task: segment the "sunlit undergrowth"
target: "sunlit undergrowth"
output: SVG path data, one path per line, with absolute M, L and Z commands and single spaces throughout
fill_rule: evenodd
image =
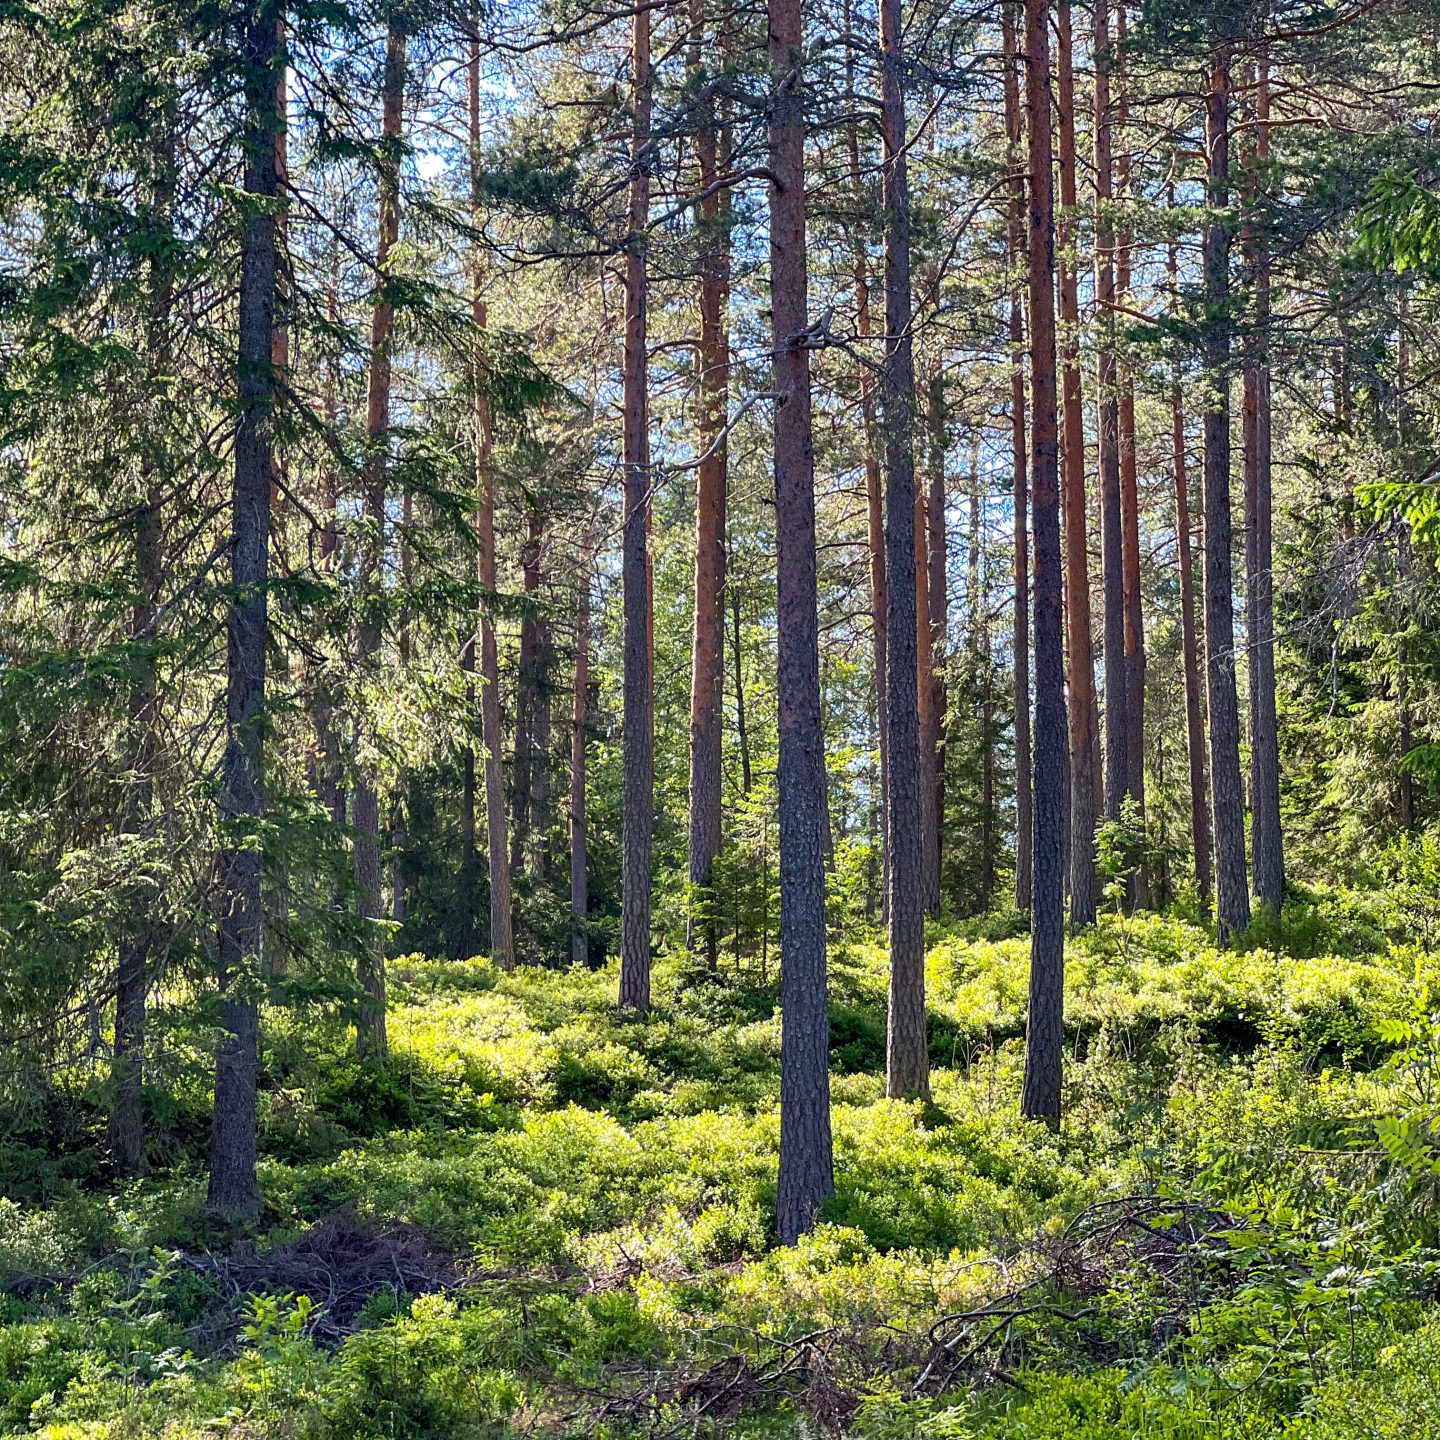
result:
M 350 1059 L 346 1034 L 291 1015 L 267 1033 L 263 1120 L 266 1222 L 239 1246 L 204 1221 L 200 1106 L 182 1035 L 162 1095 L 175 1151 L 150 1180 L 119 1190 L 77 1161 L 101 1122 L 83 1079 L 55 1092 L 70 1138 L 61 1154 L 10 1146 L 0 1226 L 0 1431 L 62 1437 L 656 1435 L 1347 1437 L 1425 1435 L 1435 1426 L 1440 1328 L 1428 1247 L 1435 1243 L 1424 978 L 1430 962 L 1374 900 L 1315 898 L 1242 952 L 1217 952 L 1203 930 L 1174 917 L 1111 918 L 1069 948 L 1067 1121 L 1054 1136 L 1017 1118 L 1027 944 L 936 931 L 929 958 L 934 1098 L 926 1105 L 883 1098 L 884 952 L 874 941 L 836 943 L 831 963 L 837 1195 L 822 1227 L 796 1250 L 772 1247 L 780 1029 L 773 984 L 671 958 L 657 966 L 655 1010 L 640 1020 L 614 1011 L 614 972 L 518 970 L 408 956 L 392 965 L 391 1064 L 365 1072 Z

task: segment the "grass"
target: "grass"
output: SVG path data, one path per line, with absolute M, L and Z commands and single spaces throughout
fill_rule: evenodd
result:
M 409 956 L 392 965 L 391 1064 L 364 1072 L 334 1023 L 285 1011 L 270 1016 L 262 1113 L 264 1224 L 240 1244 L 211 1230 L 203 1214 L 204 1059 L 199 1037 L 179 1034 L 154 1101 L 176 1138 L 154 1178 L 117 1187 L 93 1161 L 99 1122 L 92 1080 L 74 1076 L 51 1097 L 48 1135 L 18 1136 L 1 1158 L 11 1198 L 0 1202 L 0 1432 L 76 1440 L 671 1434 L 1033 1437 L 1422 1435 L 1434 1419 L 1433 1180 L 1375 1146 L 1374 1118 L 1413 1111 L 1416 1074 L 1388 1061 L 1376 1025 L 1407 1010 L 1425 952 L 1390 939 L 1366 896 L 1313 897 L 1243 952 L 1216 952 L 1204 930 L 1172 916 L 1108 919 L 1068 951 L 1067 1121 L 1054 1136 L 1017 1119 L 1027 943 L 935 930 L 928 958 L 935 1096 L 923 1106 L 883 1098 L 884 953 L 867 937 L 833 947 L 832 1057 L 837 1193 L 817 1233 L 792 1250 L 772 1246 L 780 1026 L 773 987 L 728 969 L 714 977 L 673 955 L 657 963 L 654 1012 L 640 1019 L 615 1011 L 613 972 L 519 970 Z M 1069 1227 L 1092 1206 L 1134 1195 L 1168 1196 L 1216 1219 L 1204 1265 L 1186 1270 L 1185 1294 L 1140 1243 L 1079 1254 Z M 915 1388 L 936 1320 L 1022 1293 L 1050 1305 L 1015 1317 L 943 1389 Z

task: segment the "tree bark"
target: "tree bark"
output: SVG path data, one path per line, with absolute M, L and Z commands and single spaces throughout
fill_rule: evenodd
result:
M 697 473 L 695 583 L 690 730 L 689 881 L 691 893 L 686 945 L 694 953 L 701 940 L 711 969 L 718 963 L 718 932 L 713 891 L 713 868 L 721 846 L 725 551 L 728 467 L 726 434 L 729 386 L 729 216 L 728 191 L 712 190 L 728 157 L 721 155 L 720 122 L 712 102 L 700 117 L 696 145 L 700 187 L 699 224 L 704 240 L 700 264 L 700 335 L 696 356 L 699 379 L 699 418 L 697 444 L 702 457 Z M 704 14 L 703 0 L 693 0 L 694 68 L 700 72 Z
M 148 836 L 154 825 L 154 787 L 159 716 L 158 670 L 154 646 L 164 580 L 163 527 L 164 490 L 156 475 L 149 442 L 141 463 L 144 493 L 136 518 L 133 545 L 135 592 L 128 628 L 135 674 L 129 697 L 129 740 L 134 783 L 128 814 L 136 836 Z M 156 939 L 150 894 L 144 876 L 131 893 L 126 926 L 119 945 L 107 1144 L 113 1166 L 124 1175 L 139 1175 L 147 1165 L 142 1092 L 151 955 Z M 158 250 L 149 261 L 146 356 L 152 377 L 168 375 L 172 361 L 169 330 L 174 288 L 171 262 Z M 172 232 L 175 195 L 175 92 L 165 91 L 161 132 L 156 136 L 150 192 L 156 216 Z
M 1145 698 L 1146 664 L 1141 584 L 1134 375 L 1129 360 L 1117 361 L 1121 532 L 1125 701 L 1125 796 L 1134 802 L 1136 819 L 1143 831 L 1145 819 Z M 1133 236 L 1127 227 L 1116 238 L 1116 287 L 1121 305 L 1130 308 Z M 1130 903 L 1145 906 L 1150 903 L 1148 863 L 1142 852 L 1128 880 Z M 1118 62 L 1115 70 L 1119 91 L 1115 108 L 1116 125 L 1123 127 L 1129 118 L 1125 76 Z M 1118 166 L 1120 199 L 1128 198 L 1131 170 L 1129 152 L 1123 149 Z M 1123 3 L 1116 8 L 1116 43 L 1123 50 L 1126 37 L 1126 11 Z
M 498 650 L 493 610 L 497 587 L 493 453 L 493 419 L 488 395 L 484 337 L 489 316 L 483 294 L 481 269 L 477 258 L 472 279 L 472 322 L 475 338 L 474 405 L 476 508 L 476 576 L 480 593 L 478 624 L 481 735 L 484 755 L 490 926 L 489 951 L 492 961 L 508 971 L 515 967 L 511 881 L 507 849 L 507 823 L 503 766 L 503 736 L 499 701 Z M 478 37 L 471 37 L 468 59 L 468 94 L 472 222 L 478 226 L 480 215 L 480 53 Z
M 928 416 L 930 469 L 927 506 L 928 524 L 928 562 L 932 689 L 929 723 L 920 736 L 924 753 L 931 758 L 933 825 L 927 863 L 927 905 L 932 914 L 939 915 L 942 901 L 942 858 L 945 817 L 945 720 L 947 705 L 946 669 L 948 586 L 946 510 L 946 469 L 948 434 L 943 374 L 937 369 L 930 382 Z
M 1011 380 L 1011 418 L 1014 537 L 1013 589 L 1014 593 L 1013 626 L 1016 833 L 1015 904 L 1020 911 L 1028 910 L 1033 890 L 1033 803 L 1030 719 L 1030 669 L 1028 463 L 1026 438 L 1023 304 L 1019 278 L 1012 278 L 1009 325 Z M 1026 221 L 1024 131 L 1018 79 L 1014 0 L 1002 0 L 1001 14 L 1004 61 L 1003 97 L 1007 132 L 1010 182 L 1006 257 L 1013 277 L 1018 277 L 1023 251 Z
M 914 377 L 911 325 L 910 204 L 907 173 L 901 0 L 882 0 L 879 7 L 882 85 L 881 109 L 886 331 L 881 373 L 885 483 L 888 781 L 890 979 L 887 1039 L 887 1094 L 893 1097 L 929 1094 L 925 1008 L 922 777 L 919 750 L 917 607 L 925 572 L 917 578 Z
M 1212 849 L 1206 775 L 1205 738 L 1202 714 L 1202 694 L 1193 569 L 1190 500 L 1188 491 L 1186 445 L 1182 392 L 1178 381 L 1171 390 L 1172 450 L 1176 514 L 1177 556 L 1181 605 L 1182 648 L 1191 811 L 1191 828 L 1197 890 L 1202 911 L 1209 910 L 1212 886 Z M 1174 243 L 1168 247 L 1167 268 L 1172 295 L 1177 294 L 1177 263 Z
M 393 21 L 387 33 L 383 75 L 378 230 L 376 257 L 377 292 L 372 313 L 369 375 L 367 390 L 367 454 L 364 466 L 364 513 L 367 535 L 362 574 L 368 592 L 357 634 L 357 663 L 362 670 L 372 663 L 381 646 L 381 592 L 384 567 L 394 302 L 387 289 L 390 253 L 399 237 L 401 134 L 405 68 L 405 33 Z M 377 924 L 381 902 L 380 828 L 378 794 L 374 778 L 362 774 L 354 790 L 354 865 L 358 918 L 368 923 L 358 973 L 362 997 L 357 1020 L 357 1053 L 366 1062 L 381 1063 L 387 1055 L 384 943 Z
M 1033 892 L 1031 904 L 1031 962 L 1021 1109 L 1024 1116 L 1059 1124 L 1062 1094 L 1064 967 L 1064 847 L 1067 725 L 1065 708 L 1056 361 L 1052 126 L 1050 89 L 1048 0 L 1025 0 L 1024 60 L 1028 170 L 1028 277 L 1030 332 L 1031 440 L 1031 507 L 1034 528 L 1035 724 L 1035 819 Z
M 623 784 L 624 790 L 620 1007 L 644 1012 L 650 1005 L 651 959 L 651 843 L 653 819 L 653 712 L 650 581 L 648 548 L 649 476 L 647 318 L 647 257 L 651 152 L 650 10 L 638 8 L 632 21 L 632 74 L 634 117 L 629 194 L 629 233 L 625 263 L 625 332 L 622 382 L 624 503 L 622 574 L 624 647 L 623 674 Z
M 936 742 L 938 723 L 936 708 L 933 624 L 930 612 L 929 537 L 929 507 L 926 495 L 917 484 L 915 499 L 914 540 L 915 585 L 918 765 L 920 805 L 920 886 L 923 912 L 937 916 L 940 908 L 939 860 L 939 827 Z
M 582 551 L 576 620 L 571 733 L 569 827 L 570 849 L 571 956 L 575 965 L 585 965 L 589 962 L 586 751 L 588 716 L 590 621 L 590 591 L 593 564 L 592 541 L 588 535 Z
M 887 807 L 889 758 L 887 708 L 888 704 L 887 599 L 882 477 L 879 457 L 877 416 L 872 373 L 867 362 L 858 368 L 863 430 L 863 462 L 865 482 L 873 657 L 878 708 L 878 744 L 880 767 L 882 875 L 885 914 L 888 918 L 889 835 Z M 863 244 L 857 244 L 854 258 L 858 340 L 864 349 L 872 335 L 868 266 Z M 861 183 L 857 142 L 853 125 L 850 129 L 852 183 L 858 192 Z
M 247 16 L 240 36 L 244 97 L 244 190 L 261 203 L 247 213 L 241 236 L 237 378 L 239 408 L 232 501 L 231 596 L 227 612 L 226 742 L 219 799 L 223 838 L 219 862 L 218 969 L 222 1039 L 217 1054 L 207 1207 L 219 1218 L 232 1222 L 250 1219 L 262 1208 L 256 1173 L 256 1123 L 259 1050 L 258 983 L 263 940 L 262 855 L 247 839 L 264 814 L 263 759 L 268 567 L 274 375 L 270 362 L 277 275 L 276 221 L 272 202 L 277 194 L 274 138 L 279 122 L 275 103 L 276 11 L 264 5 Z
M 1278 916 L 1284 899 L 1284 866 L 1280 803 L 1278 728 L 1274 648 L 1273 544 L 1271 379 L 1269 362 L 1270 272 L 1268 241 L 1251 218 L 1246 234 L 1249 267 L 1254 294 L 1254 317 L 1243 360 L 1246 529 L 1247 633 L 1249 643 L 1251 850 L 1255 901 Z M 1269 103 L 1268 60 L 1262 50 L 1256 75 L 1254 174 L 1248 198 L 1252 209 L 1258 208 L 1269 159 Z
M 779 755 L 778 759 L 781 883 L 782 1002 L 781 1121 L 776 1223 L 781 1243 L 792 1244 L 811 1228 L 834 1187 L 829 1097 L 825 885 L 823 863 L 825 777 L 820 718 L 813 443 L 808 352 L 803 338 L 809 326 L 805 199 L 802 5 L 799 0 L 768 0 L 768 52 L 772 89 L 769 125 L 770 211 L 769 255 L 772 324 L 777 575 Z
M 1097 453 L 1100 482 L 1103 591 L 1104 763 L 1103 811 L 1106 821 L 1119 820 L 1128 788 L 1129 712 L 1126 700 L 1124 579 L 1121 495 L 1119 409 L 1116 385 L 1114 231 L 1109 209 L 1113 202 L 1113 171 L 1110 88 L 1111 47 L 1108 0 L 1094 0 L 1094 131 L 1096 208 L 1095 287 L 1100 336 L 1097 342 Z
M 537 743 L 540 721 L 541 645 L 538 597 L 541 582 L 540 559 L 543 536 L 537 498 L 527 505 L 527 529 L 521 552 L 521 571 L 525 608 L 521 619 L 515 705 L 515 730 L 512 793 L 512 830 L 510 860 L 512 875 L 523 872 L 531 855 L 536 773 Z
M 1251 919 L 1246 876 L 1243 793 L 1239 759 L 1239 726 L 1234 645 L 1229 404 L 1230 372 L 1229 267 L 1230 237 L 1224 212 L 1229 202 L 1230 52 L 1227 41 L 1215 41 L 1205 104 L 1208 206 L 1203 245 L 1207 316 L 1204 341 L 1207 405 L 1204 417 L 1205 631 L 1211 748 L 1211 787 L 1216 856 L 1216 923 L 1218 940 L 1226 945 L 1244 930 Z
M 1059 148 L 1060 203 L 1065 217 L 1059 228 L 1058 284 L 1062 325 L 1063 501 L 1066 566 L 1066 625 L 1069 660 L 1070 844 L 1070 914 L 1072 930 L 1080 930 L 1095 922 L 1099 897 L 1095 845 L 1100 777 L 1090 586 L 1083 393 L 1078 356 L 1080 316 L 1075 261 L 1071 254 L 1078 201 L 1073 49 L 1070 0 L 1060 0 L 1057 9 L 1057 108 Z

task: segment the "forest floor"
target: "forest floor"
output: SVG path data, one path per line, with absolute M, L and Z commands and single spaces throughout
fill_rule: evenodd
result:
M 1310 895 L 1245 950 L 1226 954 L 1183 917 L 1108 918 L 1068 949 L 1067 1119 L 1057 1135 L 1017 1118 L 1028 943 L 997 923 L 934 929 L 928 958 L 934 1100 L 910 1105 L 883 1098 L 885 955 L 871 938 L 832 944 L 832 1061 L 837 1195 L 816 1234 L 791 1250 L 772 1246 L 779 1050 L 775 987 L 727 960 L 713 976 L 678 958 L 658 962 L 652 1014 L 618 1015 L 612 971 L 521 970 L 411 957 L 393 962 L 390 1065 L 362 1072 L 338 1027 L 276 1011 L 267 1032 L 262 1144 L 266 1221 L 244 1242 L 208 1229 L 203 1212 L 204 1056 L 196 1040 L 173 1034 L 167 1084 L 152 1100 L 171 1147 L 149 1180 L 118 1187 L 97 1168 L 98 1111 L 80 1081 L 0 1155 L 0 1433 L 77 1440 L 210 1437 L 801 1436 L 1068 1437 L 1418 1437 L 1440 1433 L 1440 1303 L 1436 1303 L 1437 1184 L 1429 1124 L 1440 1075 L 1440 1028 L 1423 985 L 1431 958 L 1395 895 Z

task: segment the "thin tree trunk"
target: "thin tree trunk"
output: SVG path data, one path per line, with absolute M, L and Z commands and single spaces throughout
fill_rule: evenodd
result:
M 930 610 L 928 498 L 917 484 L 915 499 L 914 540 L 915 583 L 918 763 L 920 803 L 920 886 L 924 913 L 937 916 L 940 908 L 939 859 L 939 828 L 936 744 L 937 727 L 933 627 Z
M 1211 786 L 1216 855 L 1216 924 L 1219 941 L 1226 945 L 1249 925 L 1250 911 L 1246 874 L 1243 792 L 1239 759 L 1239 725 L 1234 646 L 1229 411 L 1230 366 L 1229 269 L 1230 238 L 1223 212 L 1229 204 L 1230 54 L 1227 42 L 1216 41 L 1212 57 L 1210 87 L 1206 97 L 1207 197 L 1210 209 L 1205 228 L 1203 248 L 1207 310 L 1204 350 L 1207 402 L 1204 419 L 1205 631 L 1211 747 Z
M 887 1094 L 893 1097 L 929 1094 L 925 1007 L 922 777 L 919 753 L 917 619 L 916 522 L 914 376 L 911 322 L 910 225 L 900 0 L 881 0 L 880 10 L 886 334 L 881 379 L 885 472 L 885 527 L 887 598 L 888 828 L 890 851 L 889 900 L 890 979 L 887 1042 Z
M 577 611 L 572 698 L 569 822 L 570 856 L 571 958 L 575 965 L 587 965 L 589 958 L 587 824 L 587 782 L 586 751 L 588 716 L 590 623 L 590 591 L 593 563 L 592 540 L 587 536 L 582 552 Z
M 1095 922 L 1099 897 L 1095 850 L 1100 772 L 1089 567 L 1085 440 L 1082 382 L 1078 356 L 1080 315 L 1075 257 L 1071 255 L 1078 201 L 1073 46 L 1070 0 L 1060 0 L 1057 9 L 1057 106 L 1061 205 L 1065 218 L 1059 229 L 1058 281 L 1061 327 L 1063 438 L 1063 502 L 1066 557 L 1066 607 L 1070 784 L 1070 916 L 1072 929 L 1079 930 Z
M 548 614 L 540 613 L 536 621 L 535 684 L 531 758 L 531 805 L 528 871 L 534 881 L 543 887 L 549 874 L 554 827 L 553 726 L 554 651 L 552 626 Z M 543 576 L 537 565 L 537 592 Z
M 1104 768 L 1103 811 L 1106 821 L 1119 820 L 1128 788 L 1128 707 L 1126 702 L 1125 625 L 1120 459 L 1119 405 L 1116 388 L 1114 230 L 1109 210 L 1113 200 L 1110 86 L 1110 40 L 1108 0 L 1094 0 L 1094 131 L 1096 208 L 1095 286 L 1100 335 L 1097 347 L 1097 448 L 1101 503 L 1102 572 L 1104 596 L 1103 668 L 1104 674 Z
M 1024 59 L 1028 169 L 1028 255 L 1031 411 L 1031 506 L 1034 530 L 1034 601 L 1036 694 L 1034 888 L 1030 909 L 1032 943 L 1021 1114 L 1059 1124 L 1062 1096 L 1064 968 L 1064 847 L 1067 725 L 1065 704 L 1056 361 L 1052 127 L 1050 90 L 1048 0 L 1025 0 Z
M 728 303 L 729 299 L 729 192 L 711 191 L 728 156 L 722 156 L 719 118 L 712 103 L 700 118 L 696 144 L 700 189 L 699 224 L 705 240 L 700 262 L 700 338 L 696 353 L 699 381 L 698 447 L 702 456 L 697 475 L 694 627 L 693 635 L 690 736 L 688 876 L 691 892 L 686 944 L 693 953 L 702 937 L 705 955 L 712 970 L 718 962 L 718 932 L 713 891 L 713 867 L 721 847 L 725 552 L 728 467 L 726 435 L 729 385 Z M 692 0 L 693 67 L 700 71 L 704 24 L 704 0 Z
M 792 1244 L 811 1228 L 834 1187 L 829 1095 L 825 884 L 823 866 L 825 778 L 820 718 L 813 443 L 808 351 L 802 338 L 808 328 L 804 150 L 803 29 L 801 0 L 768 0 L 768 49 L 772 87 L 770 123 L 770 274 L 773 362 L 777 574 L 779 755 L 778 764 L 781 875 L 782 1010 L 781 1119 L 776 1225 L 782 1243 Z
M 945 719 L 947 706 L 946 661 L 948 626 L 946 499 L 946 469 L 948 434 L 943 374 L 937 369 L 931 379 L 928 412 L 929 445 L 928 542 L 929 610 L 931 637 L 932 700 L 928 727 L 921 737 L 925 753 L 932 757 L 934 822 L 928 864 L 927 899 L 932 913 L 938 915 L 942 901 L 942 859 L 945 816 Z
M 985 605 L 989 566 L 982 567 L 982 506 L 984 502 L 978 445 L 972 445 L 970 467 L 969 525 L 967 547 L 967 641 L 972 684 L 980 686 L 981 803 L 979 904 L 982 912 L 988 911 L 994 897 L 995 869 L 993 670 Z
M 1255 305 L 1253 328 L 1245 347 L 1244 366 L 1247 634 L 1249 640 L 1251 848 L 1255 900 L 1278 916 L 1283 902 L 1284 866 L 1280 805 L 1278 729 L 1274 648 L 1271 383 L 1269 357 L 1270 265 L 1267 239 L 1251 221 L 1246 234 Z M 1254 162 L 1257 172 L 1248 200 L 1257 207 L 1269 159 L 1269 91 L 1267 58 L 1262 50 L 1257 69 Z
M 164 579 L 162 512 L 165 492 L 155 476 L 155 463 L 148 445 L 141 464 L 145 493 L 135 523 L 133 554 L 136 600 L 132 607 L 128 630 L 136 673 L 129 697 L 129 728 L 134 786 L 129 815 L 137 837 L 152 831 L 159 708 L 157 661 L 153 648 Z M 147 1166 L 142 1093 L 151 956 L 156 936 L 148 887 L 139 884 L 131 894 L 125 931 L 120 941 L 116 977 L 116 1001 L 107 1143 L 113 1166 L 122 1174 L 139 1175 Z M 169 260 L 156 252 L 150 260 L 146 354 L 152 376 L 168 375 L 171 363 L 169 329 L 173 295 L 173 277 Z M 174 93 L 166 94 L 163 128 L 155 146 L 152 196 L 156 214 L 172 227 L 175 192 Z
M 748 796 L 752 788 L 753 779 L 745 701 L 744 662 L 742 643 L 742 606 L 740 592 L 732 573 L 728 584 L 731 600 L 731 612 L 733 624 L 733 650 L 735 677 L 737 743 L 741 761 L 743 795 Z
M 499 698 L 497 641 L 493 610 L 497 586 L 493 452 L 493 419 L 486 386 L 487 376 L 483 342 L 488 320 L 487 307 L 482 295 L 482 275 L 477 262 L 472 279 L 472 320 L 476 343 L 474 384 L 475 388 L 476 576 L 481 594 L 478 621 L 481 730 L 484 758 L 490 923 L 489 950 L 492 961 L 508 971 L 515 967 L 511 878 L 508 864 L 502 733 Z M 468 92 L 472 219 L 478 226 L 480 206 L 480 54 L 478 38 L 471 39 L 469 49 Z
M 624 647 L 623 710 L 623 779 L 624 795 L 620 1007 L 643 1011 L 649 1008 L 651 971 L 651 846 L 653 815 L 653 715 L 650 572 L 648 551 L 649 477 L 647 318 L 647 235 L 649 204 L 649 157 L 652 102 L 650 66 L 650 10 L 638 8 L 632 21 L 632 73 L 634 116 L 629 197 L 629 237 L 625 262 L 625 321 L 623 375 L 623 445 L 624 505 L 622 574 Z
M 1012 475 L 1014 508 L 1013 627 L 1016 832 L 1015 900 L 1017 910 L 1028 910 L 1033 888 L 1033 803 L 1030 720 L 1030 651 L 1027 454 L 1023 352 L 1025 341 L 1022 294 L 1018 278 L 1012 278 L 1009 326 L 1011 378 Z M 1008 143 L 1010 186 L 1008 214 L 1007 259 L 1013 277 L 1018 277 L 1023 251 L 1026 220 L 1024 126 L 1020 104 L 1014 0 L 1002 0 L 1001 11 L 1004 62 L 1003 94 Z
M 277 278 L 276 222 L 272 202 L 277 194 L 274 137 L 279 121 L 275 106 L 276 14 L 266 6 L 247 16 L 240 38 L 244 68 L 244 190 L 260 202 L 247 212 L 241 236 L 237 376 L 239 416 L 235 440 L 231 551 L 231 596 L 227 613 L 226 741 L 218 803 L 224 838 L 219 859 L 218 968 L 223 1038 L 217 1054 L 207 1206 L 212 1213 L 227 1221 L 250 1220 L 262 1208 L 256 1172 L 259 1016 L 253 985 L 261 967 L 263 937 L 262 858 L 246 834 L 264 814 L 263 763 L 268 558 L 274 377 L 269 365 Z
M 1125 692 L 1125 795 L 1134 802 L 1136 820 L 1143 830 L 1145 820 L 1145 696 L 1146 662 L 1141 584 L 1134 375 L 1129 361 L 1117 361 L 1119 388 L 1118 410 Z M 1118 234 L 1116 248 L 1116 286 L 1120 305 L 1130 308 L 1133 236 L 1127 227 Z M 1129 879 L 1129 898 L 1134 905 L 1150 905 L 1148 863 L 1142 852 Z M 1119 91 L 1115 108 L 1116 126 L 1124 127 L 1128 119 L 1127 83 L 1117 62 L 1116 75 Z M 1128 200 L 1131 170 L 1129 151 L 1123 149 L 1118 163 L 1120 200 Z M 1126 11 L 1123 3 L 1116 8 L 1116 42 L 1122 53 L 1126 38 Z
M 381 648 L 380 594 L 384 564 L 394 302 L 387 290 L 389 257 L 398 238 L 401 129 L 405 70 L 405 34 L 394 22 L 387 32 L 383 81 L 378 232 L 376 259 L 377 293 L 372 314 L 370 363 L 367 396 L 367 453 L 364 469 L 364 511 L 368 537 L 362 571 L 369 591 L 357 634 L 357 662 L 362 669 L 371 664 Z M 358 973 L 362 996 L 357 1022 L 357 1053 L 367 1062 L 380 1063 L 387 1055 L 384 941 L 375 923 L 380 916 L 381 884 L 379 804 L 374 777 L 362 774 L 354 793 L 354 869 L 359 919 L 368 923 Z
M 887 800 L 888 792 L 889 753 L 887 710 L 888 702 L 886 623 L 887 610 L 882 478 L 879 454 L 877 410 L 873 375 L 869 364 L 863 361 L 857 368 L 862 417 L 863 463 L 865 482 L 873 657 L 878 710 L 878 740 L 880 780 L 883 913 L 888 918 L 889 896 L 889 850 Z M 869 271 L 863 236 L 856 226 L 853 258 L 857 337 L 860 351 L 867 351 L 872 332 Z M 857 124 L 847 125 L 851 184 L 857 195 L 862 187 Z
M 1172 443 L 1182 634 L 1182 647 L 1191 810 L 1191 826 L 1197 889 L 1202 911 L 1209 910 L 1212 886 L 1211 839 L 1206 774 L 1205 739 L 1202 715 L 1202 693 L 1193 570 L 1190 502 L 1188 491 L 1185 428 L 1181 387 L 1177 381 L 1171 391 Z M 1177 266 L 1174 243 L 1168 247 L 1167 266 L 1172 296 L 1176 294 Z
M 510 860 L 512 875 L 524 871 L 531 850 L 538 725 L 540 705 L 540 621 L 537 612 L 541 575 L 542 524 L 536 498 L 528 506 L 526 535 L 520 556 L 525 609 L 521 619 L 515 707 L 515 731 L 512 794 L 512 830 Z

